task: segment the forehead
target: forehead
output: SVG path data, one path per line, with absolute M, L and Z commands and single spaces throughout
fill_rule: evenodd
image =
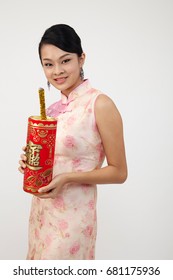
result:
M 47 44 L 46 44 L 42 46 L 41 51 L 41 58 L 44 59 L 56 59 L 56 60 L 61 58 L 63 56 L 67 55 L 71 55 L 76 56 L 76 54 L 74 53 L 72 53 L 64 51 L 57 47 L 53 45 Z

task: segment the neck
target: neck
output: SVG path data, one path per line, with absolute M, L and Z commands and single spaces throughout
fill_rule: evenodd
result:
M 67 98 L 71 92 L 85 81 L 80 79 L 76 84 L 66 90 L 61 92 L 63 94 L 64 94 Z

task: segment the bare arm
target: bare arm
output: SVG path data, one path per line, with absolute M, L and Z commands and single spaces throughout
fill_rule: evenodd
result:
M 127 167 L 125 153 L 123 134 L 123 128 L 121 116 L 112 100 L 108 97 L 104 95 L 100 95 L 96 100 L 95 109 L 96 121 L 99 132 L 101 137 L 105 152 L 107 161 L 107 166 L 102 168 L 87 172 L 75 173 L 76 172 L 67 174 L 68 181 L 73 182 L 93 184 L 120 183 L 123 183 L 127 177 Z
M 125 152 L 123 134 L 123 129 L 122 120 L 120 114 L 112 100 L 108 96 L 104 95 L 100 95 L 97 99 L 95 105 L 95 113 L 97 126 L 101 137 L 104 148 L 107 161 L 107 166 L 100 169 L 96 169 L 91 171 L 85 172 L 72 172 L 59 175 L 55 177 L 49 185 L 40 189 L 41 193 L 56 189 L 55 193 L 57 194 L 59 189 L 65 184 L 74 182 L 78 183 L 95 184 L 123 183 L 127 177 L 127 168 Z M 46 198 L 46 194 L 44 194 L 44 198 Z

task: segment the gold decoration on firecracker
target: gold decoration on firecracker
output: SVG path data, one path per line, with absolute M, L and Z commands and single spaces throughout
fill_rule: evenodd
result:
M 40 151 L 42 148 L 42 146 L 34 143 L 31 141 L 30 140 L 26 147 L 26 154 L 27 160 L 26 164 L 29 169 L 34 170 L 39 170 L 43 167 L 40 166 Z
M 40 106 L 40 110 L 41 120 L 46 120 L 47 119 L 46 115 L 45 102 L 44 89 L 43 88 L 39 88 L 39 92 Z
M 45 138 L 47 136 L 48 132 L 48 130 L 39 130 L 38 128 L 37 132 L 38 134 L 41 138 Z
M 41 116 L 31 116 L 29 122 L 28 121 L 29 126 L 34 127 L 38 127 L 39 130 L 39 128 L 41 129 L 43 128 L 52 130 L 56 128 L 57 127 L 57 123 L 56 122 L 52 123 L 50 122 L 50 124 L 46 121 L 56 121 L 56 119 L 52 117 L 46 116 L 46 119 L 44 120 L 41 119 Z M 46 122 L 44 123 L 42 122 L 38 123 L 39 120 L 44 121 Z

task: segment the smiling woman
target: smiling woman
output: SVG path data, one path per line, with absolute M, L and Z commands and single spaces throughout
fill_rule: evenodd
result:
M 74 29 L 67 25 L 60 24 L 53 26 L 46 30 L 39 45 L 39 54 L 45 75 L 49 83 L 60 91 L 60 100 L 50 106 L 47 110 L 47 115 L 58 120 L 53 178 L 50 184 L 39 189 L 39 194 L 33 196 L 29 227 L 29 242 L 28 259 L 59 259 L 86 260 L 95 258 L 95 246 L 97 230 L 96 210 L 97 200 L 97 184 L 112 184 L 123 183 L 127 177 L 127 169 L 124 144 L 122 120 L 120 114 L 113 101 L 106 95 L 91 86 L 89 80 L 83 77 L 83 67 L 85 59 L 80 40 Z M 23 173 L 26 166 L 26 157 L 23 153 L 21 156 L 19 171 Z M 107 166 L 101 167 L 106 156 Z
M 59 90 L 64 94 L 67 95 L 75 88 L 79 85 L 80 85 L 81 81 L 80 72 L 84 63 L 85 58 L 85 54 L 83 52 L 79 58 L 77 54 L 69 53 L 68 53 L 60 49 L 53 45 L 47 44 L 46 44 L 42 46 L 41 51 L 41 61 L 43 66 L 44 72 L 49 83 Z

